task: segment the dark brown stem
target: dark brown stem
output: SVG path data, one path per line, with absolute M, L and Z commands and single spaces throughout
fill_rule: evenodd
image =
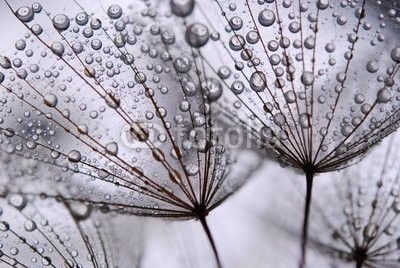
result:
M 213 237 L 209 228 L 205 217 L 200 217 L 199 219 L 203 227 L 209 241 L 211 246 L 216 260 L 217 266 L 218 268 L 222 268 L 222 266 L 217 249 L 214 241 Z
M 362 268 L 363 266 L 364 260 L 362 259 L 357 259 L 356 262 L 356 268 Z
M 308 229 L 309 219 L 310 207 L 312 195 L 313 179 L 315 174 L 313 170 L 307 170 L 306 173 L 306 183 L 307 181 L 306 190 L 306 196 L 305 201 L 304 216 L 302 232 L 301 253 L 301 255 L 300 268 L 304 268 L 306 263 L 306 251 L 308 236 Z
M 353 258 L 356 262 L 356 268 L 362 268 L 364 263 L 366 260 L 368 256 L 367 257 L 366 249 L 362 248 L 356 248 L 354 252 L 353 253 Z

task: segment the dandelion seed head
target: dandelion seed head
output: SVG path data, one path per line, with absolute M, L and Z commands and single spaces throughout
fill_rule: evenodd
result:
M 56 198 L 68 203 L 75 217 L 85 219 L 94 211 L 169 217 L 176 218 L 196 218 L 200 212 L 206 214 L 242 185 L 246 178 L 258 165 L 252 153 L 242 153 L 248 159 L 243 163 L 233 160 L 239 156 L 219 143 L 210 104 L 219 100 L 223 93 L 222 77 L 230 78 L 229 69 L 221 69 L 220 76 L 205 69 L 202 59 L 194 50 L 205 46 L 213 39 L 210 27 L 203 23 L 180 24 L 175 26 L 157 20 L 157 11 L 145 3 L 141 3 L 134 9 L 126 8 L 113 4 L 102 12 L 90 13 L 80 6 L 76 6 L 76 12 L 71 14 L 67 12 L 52 14 L 43 6 L 34 13 L 35 21 L 16 15 L 28 32 L 23 39 L 16 40 L 14 55 L 0 57 L 3 77 L 1 84 L 5 99 L 1 112 L 6 120 L 0 125 L 2 134 L 1 149 L 11 154 L 37 162 L 34 172 L 38 174 L 47 166 L 52 172 L 47 176 L 33 176 L 31 183 L 25 190 L 45 198 Z M 168 9 L 175 15 L 185 17 L 192 13 L 194 1 L 170 1 Z M 25 174 L 13 179 L 13 189 L 21 191 L 24 184 Z M 169 21 L 172 16 L 158 17 Z M 55 176 L 53 169 L 63 171 Z M 243 85 L 236 85 L 239 92 Z M 80 202 L 86 206 L 79 207 Z
M 398 259 L 398 230 L 397 226 L 398 218 L 398 189 L 399 169 L 396 149 L 398 135 L 396 135 L 368 156 L 365 163 L 361 162 L 359 167 L 351 168 L 349 170 L 340 172 L 320 189 L 317 194 L 323 193 L 315 206 L 316 220 L 312 223 L 310 232 L 311 248 L 315 247 L 321 254 L 328 254 L 334 263 L 361 263 L 365 265 L 391 267 L 397 265 Z M 329 206 L 337 200 L 340 206 Z M 373 166 L 368 160 L 374 160 Z M 314 235 L 318 233 L 318 237 Z
M 203 57 L 208 58 L 207 65 L 215 71 L 223 69 L 231 75 L 224 77 L 224 88 L 220 103 L 228 118 L 250 129 L 252 136 L 259 136 L 262 128 L 267 126 L 274 132 L 274 138 L 261 146 L 276 148 L 281 156 L 282 161 L 300 169 L 312 165 L 319 173 L 343 168 L 357 160 L 366 151 L 398 127 L 399 113 L 398 90 L 399 84 L 398 45 L 398 5 L 395 1 L 379 2 L 348 2 L 318 1 L 314 3 L 267 1 L 215 1 L 213 10 L 206 12 L 207 8 L 203 2 L 196 3 L 194 10 L 186 19 L 192 22 L 203 23 L 218 33 L 220 39 L 204 44 L 200 49 Z M 236 90 L 237 81 L 242 82 L 249 90 Z M 212 54 L 219 60 L 210 59 Z M 265 109 L 267 102 L 271 108 Z

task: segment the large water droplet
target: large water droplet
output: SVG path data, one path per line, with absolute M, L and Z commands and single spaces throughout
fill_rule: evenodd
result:
M 115 4 L 109 7 L 107 12 L 108 16 L 112 19 L 117 19 L 121 17 L 122 15 L 122 9 L 119 5 Z
M 306 129 L 306 128 L 310 127 L 311 123 L 310 121 L 310 117 L 309 114 L 304 113 L 299 116 L 299 124 L 301 127 Z
M 118 151 L 118 144 L 115 142 L 111 142 L 107 144 L 106 144 L 105 148 L 107 153 L 113 156 L 117 155 Z
M 285 92 L 284 97 L 285 95 L 285 99 L 287 103 L 294 103 L 296 100 L 296 95 L 294 91 L 292 90 L 288 90 L 290 91 Z
M 185 166 L 185 170 L 187 174 L 187 175 L 192 176 L 196 175 L 199 171 L 199 169 L 198 165 L 194 164 L 188 164 Z
M 250 78 L 250 85 L 253 90 L 257 92 L 263 92 L 266 87 L 266 77 L 264 73 L 259 71 L 257 71 L 253 73 Z
M 9 204 L 20 210 L 21 210 L 26 206 L 27 202 L 27 201 L 26 197 L 19 194 L 13 194 L 9 196 L 8 200 Z
M 275 21 L 276 19 L 275 15 L 273 11 L 268 9 L 264 9 L 266 10 L 261 11 L 258 16 L 258 20 L 260 24 L 267 27 L 272 25 Z
M 177 71 L 177 72 L 182 73 L 186 73 L 190 71 L 192 65 L 190 60 L 188 57 L 182 56 L 177 58 L 176 58 L 174 62 L 174 65 Z
M 400 47 L 397 47 L 393 48 L 391 52 L 391 56 L 392 60 L 396 62 L 400 62 Z
M 219 99 L 221 96 L 223 92 L 221 83 L 217 79 L 213 78 L 208 78 L 210 79 L 207 79 L 206 87 L 208 94 L 208 98 L 210 102 L 213 102 Z
M 86 25 L 89 19 L 88 15 L 85 12 L 81 12 L 76 15 L 75 20 L 77 24 L 82 26 Z
M 63 31 L 68 29 L 70 25 L 70 21 L 68 17 L 64 14 L 57 14 L 53 19 L 53 25 L 57 30 L 62 31 Z
M 277 126 L 281 126 L 285 124 L 286 123 L 286 119 L 284 115 L 281 113 L 277 113 L 279 114 L 275 114 L 273 117 L 274 122 Z
M 377 101 L 381 103 L 387 103 L 391 98 L 391 94 L 390 90 L 386 88 L 383 88 L 379 90 L 377 94 Z
M 194 23 L 187 27 L 186 34 L 186 40 L 190 46 L 197 48 L 201 47 L 205 45 L 209 39 L 209 31 L 206 25 L 205 25 L 201 23 Z
M 369 61 L 367 64 L 366 68 L 368 72 L 373 73 L 377 72 L 379 68 L 379 65 L 377 61 Z
M 35 230 L 36 228 L 37 227 L 35 222 L 31 220 L 27 220 L 24 225 L 25 230 L 29 232 L 31 232 Z
M 273 139 L 274 135 L 274 134 L 273 130 L 269 127 L 267 126 L 263 126 L 260 130 L 260 134 L 261 138 L 263 141 L 267 141 L 267 142 Z
M 76 219 L 81 220 L 87 219 L 90 216 L 92 209 L 93 208 L 89 205 L 79 202 L 73 202 L 68 205 L 70 209 L 72 216 L 74 216 Z
M 244 90 L 245 87 L 244 86 L 243 82 L 239 81 L 234 81 L 236 82 L 233 82 L 230 88 L 233 93 L 236 94 L 241 94 Z
M 76 150 L 73 150 L 68 153 L 68 160 L 73 163 L 78 163 L 81 159 L 81 154 L 80 152 Z
M 52 94 L 46 94 L 43 99 L 44 100 L 44 104 L 48 106 L 49 107 L 55 107 L 57 105 L 58 101 L 58 99 L 56 95 Z
M 183 17 L 189 15 L 193 10 L 195 3 L 195 1 L 193 0 L 171 0 L 170 3 L 171 9 L 173 13 L 177 16 Z
M 314 81 L 314 76 L 312 72 L 309 72 L 307 71 L 302 74 L 301 79 L 302 83 L 306 86 L 311 86 Z
M 329 0 L 318 0 L 316 4 L 318 8 L 322 10 L 327 8 L 329 5 Z
M 62 57 L 63 53 L 64 53 L 65 49 L 63 44 L 59 42 L 55 42 L 51 45 L 51 49 L 54 54 L 60 57 Z
M 15 13 L 18 19 L 22 20 L 21 21 L 26 23 L 32 21 L 34 17 L 34 13 L 32 9 L 30 7 L 24 6 L 22 7 L 20 7 Z

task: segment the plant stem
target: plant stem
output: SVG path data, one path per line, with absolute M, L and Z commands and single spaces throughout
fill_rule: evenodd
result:
M 209 228 L 205 217 L 200 217 L 199 219 L 203 227 L 209 241 L 211 246 L 216 260 L 217 266 L 218 268 L 222 268 L 222 266 L 217 249 L 214 241 L 213 237 Z
M 356 262 L 356 268 L 362 268 L 364 261 L 363 259 L 357 259 Z
M 308 236 L 308 229 L 309 219 L 310 207 L 312 195 L 313 180 L 314 176 L 314 171 L 306 171 L 306 183 L 307 181 L 306 190 L 306 196 L 305 201 L 304 216 L 302 232 L 301 253 L 301 255 L 300 268 L 304 268 L 306 263 L 306 251 Z

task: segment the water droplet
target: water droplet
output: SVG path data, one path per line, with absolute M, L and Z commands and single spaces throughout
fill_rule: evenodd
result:
M 399 214 L 400 212 L 400 203 L 399 201 L 395 201 L 394 203 L 393 201 L 392 207 L 393 211 L 397 214 Z
M 57 105 L 58 101 L 58 99 L 56 95 L 52 94 L 46 94 L 43 99 L 44 100 L 44 104 L 48 106 L 49 107 L 55 107 Z
M 146 77 L 145 73 L 141 72 L 139 72 L 135 75 L 135 79 L 136 83 L 143 84 L 147 81 L 147 75 Z
M 268 141 L 272 140 L 274 136 L 275 136 L 273 131 L 270 127 L 266 126 L 264 126 L 260 129 L 260 133 L 261 139 L 268 142 Z
M 231 74 L 231 70 L 228 67 L 224 66 L 222 67 L 218 70 L 218 75 L 221 79 L 225 79 L 229 78 Z
M 373 223 L 369 223 L 364 229 L 363 234 L 365 240 L 369 241 L 374 238 L 375 238 L 378 233 L 378 227 L 377 225 Z
M 365 96 L 363 94 L 359 93 L 355 95 L 354 99 L 357 104 L 362 104 L 365 100 Z
M 55 42 L 51 45 L 51 49 L 54 54 L 60 57 L 62 57 L 63 53 L 64 53 L 65 49 L 63 44 L 59 42 Z
M 285 99 L 287 103 L 294 103 L 296 100 L 296 95 L 294 91 L 292 90 L 288 90 L 290 91 L 285 92 L 284 97 L 285 95 Z
M 201 23 L 194 23 L 187 27 L 186 34 L 186 39 L 187 43 L 193 47 L 198 48 L 203 46 L 208 42 L 209 38 L 209 31 L 206 25 L 205 25 Z
M 311 118 L 309 114 L 304 113 L 299 116 L 299 124 L 301 127 L 306 129 L 306 128 L 310 127 L 311 123 Z
M 81 159 L 81 154 L 80 152 L 76 150 L 73 150 L 68 153 L 68 160 L 73 163 L 78 163 Z
M 10 69 L 11 67 L 11 62 L 8 57 L 2 56 L 0 56 L 0 66 L 4 69 Z
M 242 28 L 243 24 L 243 22 L 241 18 L 237 16 L 232 17 L 229 21 L 229 24 L 232 29 L 235 30 L 240 30 Z
M 379 103 L 387 103 L 391 98 L 391 94 L 390 90 L 386 88 L 383 88 L 379 90 L 377 94 L 377 99 Z
M 25 40 L 19 39 L 21 40 L 17 40 L 15 43 L 15 45 L 16 49 L 21 51 L 25 49 L 26 48 L 26 44 Z
M 316 2 L 318 8 L 322 10 L 327 8 L 329 5 L 329 0 L 318 0 L 317 3 Z
M 343 15 L 341 15 L 337 17 L 337 23 L 342 26 L 343 24 L 344 26 L 347 22 L 347 17 Z
M 185 166 L 185 170 L 187 174 L 187 175 L 192 176 L 196 175 L 199 171 L 199 169 L 198 165 L 194 164 L 188 164 Z
M 76 219 L 81 220 L 87 219 L 90 215 L 92 210 L 92 207 L 89 205 L 79 202 L 73 202 L 68 205 L 70 209 L 72 216 L 74 216 Z
M 110 173 L 105 169 L 102 168 L 98 170 L 97 173 L 99 177 L 99 178 L 104 179 L 110 176 Z
M 222 86 L 218 79 L 212 78 L 208 78 L 210 79 L 207 79 L 206 87 L 208 95 L 207 95 L 210 102 L 213 102 L 219 99 L 221 96 L 223 92 Z
M 35 230 L 36 228 L 37 227 L 35 222 L 31 220 L 27 220 L 24 225 L 25 230 L 29 232 L 31 232 Z
M 18 209 L 21 210 L 26 206 L 27 202 L 27 201 L 26 197 L 19 194 L 11 194 L 8 199 L 8 203 Z
M 101 49 L 102 45 L 102 41 L 99 39 L 93 39 L 91 42 L 91 46 L 94 50 L 98 50 Z
M 391 52 L 391 56 L 392 60 L 396 62 L 400 62 L 400 47 L 397 47 L 393 48 Z
M 81 12 L 76 15 L 75 20 L 77 24 L 82 26 L 86 25 L 89 19 L 88 15 L 85 12 Z
M 260 12 L 258 16 L 258 20 L 260 24 L 267 27 L 272 25 L 275 22 L 276 18 L 274 12 L 268 9 L 265 9 Z
M 266 87 L 266 77 L 264 73 L 259 71 L 257 71 L 253 73 L 250 78 L 250 85 L 253 90 L 257 92 L 263 92 Z
M 26 147 L 31 150 L 33 150 L 37 148 L 37 143 L 35 141 L 29 140 L 26 142 Z
M 315 41 L 313 37 L 307 37 L 304 41 L 304 46 L 308 49 L 313 49 L 315 45 Z
M 249 31 L 246 35 L 246 41 L 251 44 L 254 44 L 258 42 L 260 38 L 258 32 L 253 30 L 251 31 Z
M 195 3 L 195 1 L 193 0 L 171 0 L 170 3 L 171 9 L 173 13 L 177 16 L 183 17 L 189 15 L 193 10 Z
M 42 9 L 42 8 L 41 4 L 36 2 L 37 3 L 32 4 L 32 9 L 34 13 L 40 13 Z
M 229 41 L 229 46 L 232 50 L 237 51 L 238 51 L 244 48 L 245 43 L 245 39 L 240 35 L 235 35 L 231 37 Z
M 351 134 L 353 130 L 353 126 L 349 124 L 346 124 L 342 126 L 341 131 L 342 135 L 346 137 L 347 137 Z
M 68 17 L 64 14 L 57 14 L 53 19 L 53 25 L 55 28 L 56 29 L 60 31 L 63 31 L 68 29 L 70 25 L 70 21 Z
M 188 57 L 182 56 L 177 58 L 176 58 L 174 62 L 174 65 L 177 71 L 177 72 L 182 73 L 186 73 L 190 71 L 192 65 L 190 60 Z
M 328 53 L 332 53 L 335 49 L 335 45 L 332 43 L 327 43 L 325 47 L 325 49 Z
M 294 21 L 289 24 L 289 29 L 292 33 L 296 33 L 300 31 L 301 29 L 300 23 L 296 21 Z
M 279 114 L 275 114 L 273 117 L 274 122 L 277 126 L 281 126 L 285 124 L 286 123 L 286 119 L 284 115 L 281 113 L 277 113 Z
M 233 93 L 236 94 L 241 94 L 244 90 L 245 87 L 244 86 L 243 82 L 239 81 L 234 81 L 236 82 L 233 82 L 230 88 Z
M 164 31 L 161 36 L 162 36 L 162 39 L 164 43 L 170 45 L 175 43 L 175 38 L 176 40 L 174 33 L 170 31 Z
M 83 50 L 84 48 L 81 42 L 78 41 L 72 44 L 72 50 L 75 52 L 73 53 L 80 54 Z
M 42 27 L 38 24 L 33 24 L 35 25 L 32 25 L 31 29 L 33 34 L 36 35 L 40 35 L 43 31 Z
M 336 76 L 336 80 L 340 83 L 344 82 L 346 78 L 346 74 L 343 72 L 339 72 Z
M 307 72 L 307 71 L 302 74 L 301 79 L 302 83 L 306 86 L 311 86 L 314 81 L 314 76 L 312 72 Z
M 41 261 L 44 266 L 48 266 L 51 265 L 52 262 L 50 257 L 46 256 L 42 258 Z
M 16 13 L 15 13 L 18 19 L 25 23 L 32 21 L 34 17 L 34 13 L 32 9 L 30 7 L 24 6 L 17 9 Z
M 117 155 L 118 151 L 118 144 L 115 142 L 111 142 L 107 144 L 106 144 L 105 148 L 107 153 L 113 156 Z
M 9 226 L 8 222 L 2 221 L 0 221 L 0 231 L 5 232 L 9 230 Z
M 187 96 L 194 96 L 196 95 L 198 91 L 198 87 L 196 87 L 196 85 L 191 81 L 187 81 L 189 82 L 184 83 L 183 88 L 184 91 Z
M 115 4 L 109 7 L 107 12 L 108 16 L 112 19 L 119 19 L 122 15 L 122 9 L 119 5 Z
M 85 30 L 86 30 L 90 31 L 90 33 L 88 32 L 86 37 L 91 37 L 93 35 L 93 31 L 91 30 L 97 30 L 101 28 L 102 27 L 102 23 L 101 20 L 100 20 L 96 18 L 97 19 L 93 19 L 90 23 L 90 27 L 92 28 L 85 28 L 84 33 L 85 36 Z
M 367 64 L 366 68 L 368 72 L 373 73 L 377 72 L 379 68 L 379 65 L 377 61 L 369 61 Z

